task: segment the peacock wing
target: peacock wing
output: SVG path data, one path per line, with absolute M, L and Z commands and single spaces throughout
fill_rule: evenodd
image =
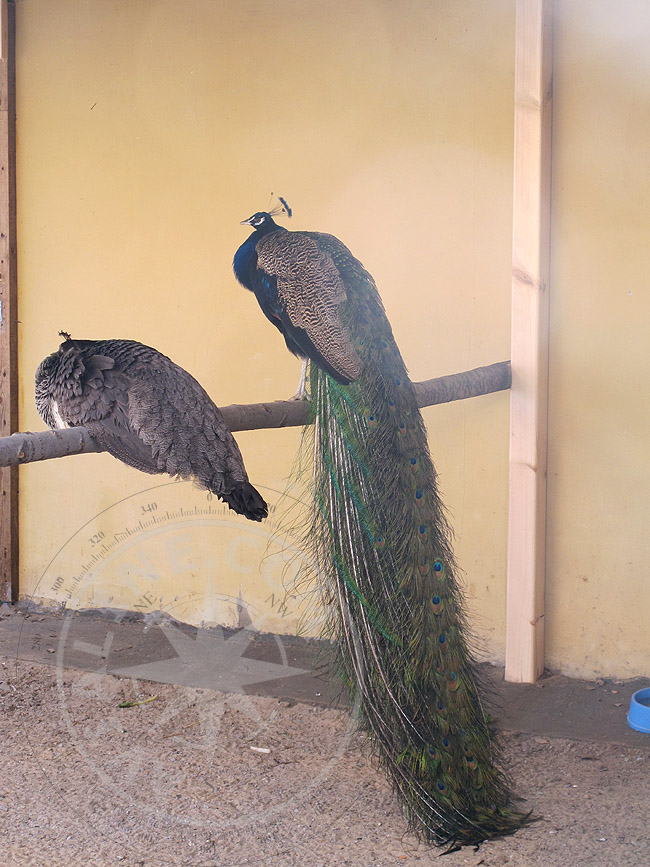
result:
M 359 378 L 362 366 L 358 355 L 341 320 L 339 307 L 347 298 L 345 283 L 329 252 L 321 247 L 318 234 L 297 232 L 273 232 L 261 237 L 257 244 L 258 267 L 276 277 L 278 298 L 291 329 L 291 336 L 307 356 L 318 362 L 322 359 L 335 377 L 346 383 Z
M 328 233 L 304 232 L 303 234 L 317 243 L 321 251 L 330 258 L 345 286 L 349 287 L 353 286 L 357 294 L 362 287 L 369 287 L 373 293 L 377 293 L 376 285 L 372 276 L 363 266 L 361 262 L 354 256 L 346 245 L 336 237 Z

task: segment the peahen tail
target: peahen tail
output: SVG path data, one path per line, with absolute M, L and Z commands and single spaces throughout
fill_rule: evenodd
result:
M 475 665 L 468 647 L 461 594 L 454 575 L 455 565 L 450 543 L 451 534 L 437 490 L 436 476 L 414 390 L 374 285 L 357 273 L 357 291 L 350 293 L 341 317 L 362 364 L 361 376 L 349 386 L 342 386 L 312 362 L 311 378 L 314 449 L 314 480 L 313 533 L 318 571 L 325 585 L 340 672 L 351 689 L 360 691 L 360 727 L 368 734 L 375 753 L 398 794 L 412 829 L 430 842 L 452 845 L 477 844 L 487 838 L 510 834 L 526 824 L 530 816 L 515 810 L 505 776 L 498 769 L 499 747 L 483 709 Z

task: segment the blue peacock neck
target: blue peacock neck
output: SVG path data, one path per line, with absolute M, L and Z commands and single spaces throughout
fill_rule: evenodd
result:
M 284 227 L 278 226 L 269 214 L 264 214 L 266 218 L 262 224 L 255 227 L 253 231 L 235 253 L 233 261 L 233 267 L 237 280 L 250 291 L 255 291 L 255 283 L 253 277 L 257 268 L 257 255 L 256 246 L 261 237 L 275 231 L 287 231 Z

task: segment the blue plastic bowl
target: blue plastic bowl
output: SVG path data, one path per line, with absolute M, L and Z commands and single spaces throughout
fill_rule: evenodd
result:
M 644 688 L 634 693 L 631 698 L 630 709 L 627 717 L 627 721 L 630 727 L 640 732 L 646 733 L 650 733 L 650 688 Z

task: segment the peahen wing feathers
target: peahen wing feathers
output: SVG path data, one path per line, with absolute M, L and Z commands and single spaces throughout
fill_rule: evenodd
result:
M 265 502 L 249 482 L 240 451 L 219 410 L 198 382 L 188 373 L 156 350 L 134 341 L 120 340 L 96 341 L 68 340 L 41 364 L 36 376 L 37 409 L 50 427 L 83 425 L 104 449 L 127 464 L 147 473 L 162 473 L 195 479 L 199 485 L 213 492 L 237 511 L 254 520 L 260 520 L 268 514 Z

